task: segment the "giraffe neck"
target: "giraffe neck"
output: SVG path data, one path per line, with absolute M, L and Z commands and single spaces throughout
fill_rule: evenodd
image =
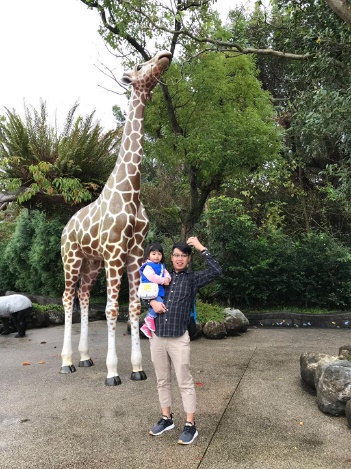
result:
M 147 95 L 146 93 L 133 89 L 129 105 L 128 116 L 125 125 L 119 155 L 115 166 L 101 194 L 108 191 L 119 192 L 140 192 L 140 181 L 141 177 L 140 168 L 143 150 L 144 122 L 144 113 Z

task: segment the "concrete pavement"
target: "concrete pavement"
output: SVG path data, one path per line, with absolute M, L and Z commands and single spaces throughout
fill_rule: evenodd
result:
M 351 332 L 346 329 L 250 329 L 240 336 L 214 341 L 203 338 L 192 343 L 192 370 L 196 382 L 198 401 L 197 424 L 199 436 L 191 446 L 176 445 L 184 424 L 184 415 L 178 390 L 175 386 L 173 411 L 175 415 L 176 429 L 158 437 L 149 436 L 148 430 L 160 417 L 154 374 L 147 339 L 142 340 L 143 364 L 148 380 L 140 382 L 130 381 L 130 336 L 126 333 L 126 323 L 117 322 L 117 349 L 122 386 L 108 387 L 104 385 L 106 370 L 107 329 L 105 321 L 90 322 L 90 350 L 95 366 L 88 368 L 77 368 L 76 374 L 60 375 L 63 326 L 28 330 L 26 339 L 14 339 L 13 335 L 0 337 L 0 468 L 5 469 L 118 468 L 137 469 L 141 468 L 258 469 L 338 469 L 351 465 L 351 432 L 344 417 L 331 417 L 319 411 L 314 396 L 301 385 L 299 359 L 302 352 L 321 352 L 337 354 L 340 346 L 351 343 Z M 74 361 L 78 365 L 79 324 L 73 324 Z

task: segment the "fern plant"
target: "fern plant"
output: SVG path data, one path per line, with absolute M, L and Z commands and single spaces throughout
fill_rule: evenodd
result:
M 96 197 L 100 192 L 114 166 L 118 152 L 121 133 L 119 129 L 112 131 L 104 132 L 99 123 L 94 121 L 94 112 L 84 117 L 76 115 L 78 104 L 74 105 L 70 110 L 65 120 L 62 132 L 58 131 L 57 127 L 50 124 L 45 101 L 41 103 L 39 110 L 25 106 L 24 119 L 14 111 L 6 110 L 6 115 L 0 122 L 0 183 L 3 189 L 17 194 L 17 202 L 26 206 L 56 213 L 59 206 L 65 207 L 80 204 L 85 204 Z

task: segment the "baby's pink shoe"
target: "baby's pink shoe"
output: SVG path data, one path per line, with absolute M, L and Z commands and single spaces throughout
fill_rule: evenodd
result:
M 140 329 L 145 335 L 146 337 L 151 338 L 152 338 L 152 334 L 150 330 L 145 323 Z
M 156 329 L 155 324 L 155 319 L 150 316 L 146 316 L 145 320 L 144 321 L 147 326 L 151 331 L 155 332 Z

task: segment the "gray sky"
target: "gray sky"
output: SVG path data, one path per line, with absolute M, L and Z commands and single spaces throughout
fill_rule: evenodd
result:
M 79 102 L 78 113 L 84 115 L 96 110 L 95 116 L 107 130 L 115 127 L 111 107 L 116 104 L 126 107 L 126 100 L 102 88 L 103 86 L 121 93 L 124 91 L 117 84 L 103 75 L 97 68 L 100 62 L 113 69 L 117 78 L 124 72 L 117 61 L 107 50 L 97 31 L 99 22 L 96 12 L 88 10 L 80 0 L 0 0 L 0 62 L 1 66 L 0 91 L 0 115 L 5 114 L 5 107 L 23 115 L 24 103 L 39 110 L 40 99 L 46 101 L 48 111 L 53 123 L 56 114 L 58 126 L 62 124 L 68 112 L 75 102 Z M 218 0 L 222 11 L 227 11 L 234 0 Z
M 23 115 L 24 103 L 38 109 L 41 98 L 46 102 L 50 117 L 56 114 L 58 123 L 62 123 L 69 110 L 78 99 L 80 104 L 78 110 L 79 114 L 85 115 L 96 109 L 96 116 L 107 129 L 115 127 L 112 112 L 112 106 L 117 103 L 118 97 L 98 86 L 112 87 L 113 81 L 106 78 L 97 68 L 99 60 L 112 68 L 117 66 L 115 59 L 113 61 L 97 31 L 99 22 L 96 13 L 87 9 L 79 0 L 0 0 L 0 41 L 1 47 L 0 60 L 1 68 L 0 91 L 0 114 L 4 114 L 4 106 Z

